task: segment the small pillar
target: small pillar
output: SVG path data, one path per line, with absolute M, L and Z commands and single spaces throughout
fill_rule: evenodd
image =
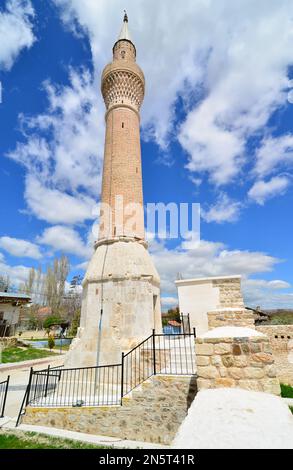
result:
M 226 326 L 232 326 L 242 327 L 255 328 L 255 321 L 252 312 L 244 308 L 235 308 L 231 307 L 229 308 L 224 308 L 212 310 L 207 313 L 208 319 L 208 325 L 209 329 Z

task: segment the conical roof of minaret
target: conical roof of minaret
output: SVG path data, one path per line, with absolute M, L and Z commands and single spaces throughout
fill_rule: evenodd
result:
M 118 41 L 121 40 L 127 40 L 132 42 L 132 38 L 131 37 L 128 26 L 128 17 L 126 12 L 125 12 L 122 29 L 121 30 L 119 37 L 118 36 Z

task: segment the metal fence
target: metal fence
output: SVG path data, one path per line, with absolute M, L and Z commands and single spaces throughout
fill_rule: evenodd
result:
M 102 406 L 119 405 L 121 401 L 121 393 L 120 389 L 121 377 L 121 364 L 110 365 L 97 367 L 58 369 L 48 369 L 40 371 L 35 371 L 31 370 L 29 382 L 29 391 L 27 395 L 27 404 L 39 407 L 70 407 L 93 406 Z
M 6 380 L 1 382 L 0 383 L 0 418 L 3 418 L 5 413 L 5 408 L 7 397 L 7 396 L 9 385 L 10 376 L 8 376 Z
M 126 354 L 122 353 L 121 363 L 104 366 L 80 368 L 63 368 L 63 366 L 35 371 L 31 368 L 28 385 L 19 414 L 17 425 L 26 406 L 49 407 L 69 407 L 122 405 L 122 398 L 152 376 L 157 374 L 172 375 L 195 375 L 195 355 L 194 344 L 195 332 L 187 334 L 156 334 L 154 329 L 150 336 Z

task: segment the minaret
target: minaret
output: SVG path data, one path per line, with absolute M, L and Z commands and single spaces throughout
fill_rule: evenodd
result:
M 140 109 L 144 98 L 145 86 L 144 74 L 136 62 L 136 49 L 128 30 L 128 18 L 125 12 L 122 30 L 113 48 L 113 61 L 105 67 L 102 76 L 101 89 L 106 108 L 105 120 L 106 126 L 99 237 L 95 245 L 95 252 L 89 264 L 83 283 L 83 296 L 80 326 L 77 337 L 72 344 L 66 362 L 66 366 L 75 367 L 120 363 L 122 351 L 126 352 L 151 334 L 153 328 L 161 332 L 160 280 L 145 243 L 140 136 Z
M 120 35 L 113 48 L 113 61 L 105 67 L 102 76 L 102 93 L 106 107 L 106 130 L 102 192 L 102 212 L 99 239 L 128 236 L 144 240 L 144 224 L 140 135 L 140 117 L 139 112 L 143 101 L 145 88 L 145 79 L 142 71 L 136 63 L 136 49 L 131 39 L 128 28 L 128 18 L 125 13 L 123 25 Z

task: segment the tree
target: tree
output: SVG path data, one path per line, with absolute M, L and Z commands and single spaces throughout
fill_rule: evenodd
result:
M 167 313 L 163 315 L 162 322 L 164 326 L 168 324 L 168 321 L 173 320 L 177 321 L 179 323 L 181 322 L 179 306 L 176 306 L 178 307 L 168 309 Z
M 28 323 L 28 327 L 30 330 L 34 330 L 37 329 L 38 325 L 38 320 L 36 315 L 34 311 L 31 311 L 29 314 Z
M 43 324 L 43 326 L 46 330 L 51 328 L 54 325 L 59 325 L 65 321 L 59 316 L 54 316 L 54 315 L 46 318 Z
M 8 292 L 10 287 L 10 279 L 8 275 L 5 276 L 1 275 L 0 276 L 0 291 L 3 292 Z
M 80 324 L 80 317 L 81 313 L 80 310 L 81 309 L 77 310 L 75 314 L 71 323 L 71 325 L 70 329 L 68 333 L 69 336 L 75 337 L 77 333 L 78 328 Z
M 53 314 L 59 314 L 65 291 L 65 287 L 66 279 L 68 275 L 69 271 L 69 261 L 66 256 L 62 256 L 60 259 L 56 258 L 54 259 L 53 266 L 48 266 L 45 279 L 45 294 L 46 302 L 47 306 L 51 307 Z

